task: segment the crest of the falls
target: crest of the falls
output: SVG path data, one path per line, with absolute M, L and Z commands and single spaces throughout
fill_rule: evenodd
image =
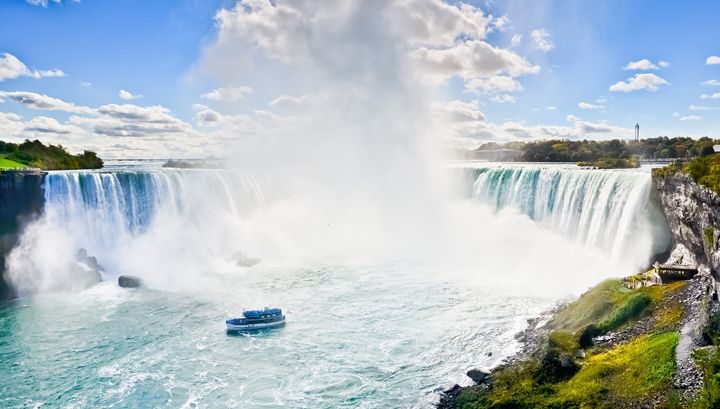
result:
M 499 280 L 501 285 L 529 285 L 543 278 L 536 273 L 537 266 L 545 266 L 565 284 L 556 291 L 577 290 L 598 277 L 627 273 L 645 265 L 653 255 L 667 247 L 667 227 L 653 200 L 650 172 L 575 170 L 561 167 L 505 166 L 469 170 L 461 180 L 468 195 L 462 200 L 449 199 L 431 204 L 399 186 L 389 197 L 374 195 L 367 189 L 340 196 L 321 184 L 290 173 L 232 170 L 113 169 L 106 171 L 50 172 L 44 181 L 45 211 L 41 218 L 27 227 L 20 244 L 9 256 L 9 278 L 21 295 L 62 287 L 72 276 L 67 267 L 80 246 L 106 266 L 107 280 L 122 274 L 140 275 L 150 286 L 166 289 L 196 289 L 213 283 L 218 274 L 238 274 L 238 258 L 263 259 L 263 266 L 300 266 L 317 263 L 364 264 L 387 260 L 408 260 L 434 266 L 436 273 L 486 282 Z
M 653 197 L 651 174 L 645 170 L 598 170 L 574 169 L 558 166 L 524 166 L 518 165 L 481 168 L 470 171 L 471 196 L 497 209 L 515 209 L 552 230 L 587 246 L 600 249 L 611 258 L 633 257 L 648 258 L 666 249 L 669 239 L 667 224 Z

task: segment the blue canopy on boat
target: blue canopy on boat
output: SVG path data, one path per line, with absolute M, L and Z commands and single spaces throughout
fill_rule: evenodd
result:
M 246 318 L 250 319 L 263 317 L 268 316 L 275 316 L 282 315 L 282 310 L 279 308 L 266 308 L 262 310 L 254 310 L 244 311 L 243 314 Z

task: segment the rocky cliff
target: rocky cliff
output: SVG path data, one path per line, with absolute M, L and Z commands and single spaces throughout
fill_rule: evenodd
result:
M 0 302 L 12 297 L 11 291 L 3 279 L 5 268 L 5 256 L 17 243 L 22 227 L 29 221 L 37 217 L 42 211 L 44 203 L 44 197 L 42 189 L 43 179 L 46 173 L 38 171 L 8 171 L 0 173 Z
M 674 254 L 689 257 L 698 264 L 700 270 L 712 274 L 716 282 L 720 279 L 720 248 L 719 244 L 720 232 L 720 197 L 717 193 L 694 182 L 687 174 L 680 172 L 676 172 L 663 175 L 654 174 L 653 178 L 659 198 L 671 230 L 674 242 Z

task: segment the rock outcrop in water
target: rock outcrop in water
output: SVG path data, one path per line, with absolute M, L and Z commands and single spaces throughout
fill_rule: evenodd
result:
M 6 284 L 4 277 L 5 267 L 5 257 L 17 243 L 23 226 L 30 221 L 36 218 L 43 211 L 44 197 L 42 190 L 42 186 L 45 173 L 37 171 L 6 171 L 0 173 L 0 301 L 6 300 L 13 297 L 12 289 Z
M 139 277 L 127 275 L 122 275 L 118 277 L 118 286 L 125 288 L 138 288 L 142 286 L 142 281 Z

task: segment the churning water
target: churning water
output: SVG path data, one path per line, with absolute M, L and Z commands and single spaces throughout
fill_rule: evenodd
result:
M 450 384 L 470 382 L 462 373 L 471 368 L 493 365 L 517 347 L 513 335 L 525 325 L 526 319 L 549 307 L 559 296 L 585 288 L 600 278 L 640 268 L 664 242 L 661 222 L 655 218 L 648 171 L 581 171 L 559 167 L 503 166 L 464 169 L 461 173 L 462 196 L 438 213 L 418 205 L 401 210 L 414 216 L 391 227 L 371 204 L 317 196 L 321 189 L 295 188 L 286 175 L 230 170 L 169 170 L 136 168 L 94 172 L 56 172 L 46 177 L 46 213 L 30 227 L 8 260 L 9 278 L 23 297 L 0 311 L 0 407 L 244 407 L 248 408 L 425 407 L 437 398 L 437 390 Z M 226 336 L 223 321 L 246 307 L 279 306 L 290 312 L 285 329 L 245 336 Z M 105 282 L 79 293 L 60 292 L 73 277 L 67 265 L 79 247 L 84 247 L 105 266 Z M 149 288 L 125 291 L 112 283 L 120 273 L 142 276 Z M 236 266 L 239 253 L 264 260 L 252 268 Z

